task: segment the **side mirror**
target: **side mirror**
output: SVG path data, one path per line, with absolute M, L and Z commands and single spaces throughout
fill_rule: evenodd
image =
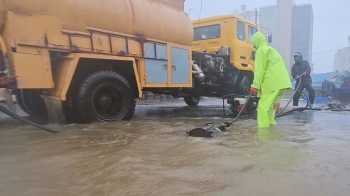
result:
M 272 43 L 272 35 L 273 34 L 269 33 L 268 38 L 268 42 L 269 44 Z

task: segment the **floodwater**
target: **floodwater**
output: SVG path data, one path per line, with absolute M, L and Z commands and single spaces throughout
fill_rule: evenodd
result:
M 96 123 L 88 125 L 79 125 L 51 126 L 62 131 L 58 134 L 51 134 L 23 124 L 9 118 L 0 118 L 0 195 L 32 196 L 45 195 L 107 195 L 128 196 L 181 195 L 268 196 L 276 195 L 291 196 L 317 195 L 346 196 L 350 195 L 350 141 L 349 112 L 308 111 L 287 116 L 277 119 L 278 124 L 268 130 L 257 130 L 255 120 L 242 120 L 231 126 L 225 133 L 213 139 L 194 138 L 186 136 L 187 130 L 211 121 L 220 123 L 228 119 L 221 118 L 220 100 L 217 104 L 205 104 L 196 109 L 185 107 L 183 103 L 176 103 L 171 107 L 167 104 L 155 106 L 139 106 L 135 118 L 131 121 L 126 121 L 111 123 Z

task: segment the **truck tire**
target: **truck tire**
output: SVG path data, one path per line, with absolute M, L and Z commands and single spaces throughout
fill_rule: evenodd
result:
M 248 95 L 250 91 L 251 82 L 250 81 L 248 76 L 247 75 L 243 75 L 243 77 L 239 80 L 238 87 L 238 94 L 243 95 Z
M 63 109 L 66 122 L 70 124 L 73 123 L 78 123 L 80 122 L 79 115 L 77 112 L 77 110 L 73 102 L 76 100 L 72 97 L 76 95 L 69 92 L 67 94 L 67 100 L 62 102 L 62 107 Z
M 41 97 L 41 90 L 21 89 L 22 90 L 18 90 L 15 94 L 16 100 L 21 109 L 26 113 L 31 116 L 33 116 L 39 118 L 43 120 L 48 120 L 48 115 L 47 110 L 44 99 L 42 98 Z
M 136 103 L 134 95 L 129 83 L 123 76 L 117 73 L 112 71 L 102 70 L 94 73 L 85 78 L 79 87 L 76 96 L 76 106 L 79 117 L 81 123 L 89 123 L 97 120 L 104 122 L 111 122 L 121 120 L 128 120 L 132 118 L 134 114 Z
M 200 101 L 200 96 L 187 96 L 189 97 L 184 97 L 184 99 L 185 103 L 189 106 L 198 106 L 198 105 Z
M 23 98 L 22 100 L 21 90 L 18 90 L 15 94 L 15 98 L 18 105 L 19 105 L 20 109 L 24 111 L 26 114 L 31 115 L 29 111 L 24 105 Z

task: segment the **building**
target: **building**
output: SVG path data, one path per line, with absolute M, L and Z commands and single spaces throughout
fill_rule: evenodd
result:
M 239 16 L 253 23 L 257 23 L 257 11 L 246 11 L 239 13 Z
M 346 48 L 341 49 L 335 54 L 334 63 L 334 69 L 340 71 L 350 71 L 350 47 L 346 47 Z M 349 43 L 350 45 L 350 35 L 348 38 Z
M 349 47 L 338 50 L 339 51 L 335 54 L 334 63 L 334 69 L 340 71 L 350 71 L 350 47 Z
M 304 59 L 309 61 L 310 65 L 312 64 L 312 53 L 313 31 L 313 10 L 311 4 L 299 5 L 295 4 L 294 0 L 277 0 L 277 6 L 261 7 L 259 11 L 259 24 L 263 30 L 261 31 L 265 31 L 267 30 L 272 33 L 273 39 L 271 45 L 278 50 L 281 54 L 286 64 L 288 71 L 291 72 L 291 68 L 294 63 L 293 53 L 298 51 L 302 53 Z
M 303 55 L 304 59 L 309 61 L 311 67 L 312 61 L 312 53 L 313 31 L 313 25 L 314 21 L 313 12 L 312 6 L 310 4 L 306 4 L 304 5 L 297 5 L 293 6 L 292 27 L 292 38 L 291 47 L 292 53 L 296 52 L 300 52 Z

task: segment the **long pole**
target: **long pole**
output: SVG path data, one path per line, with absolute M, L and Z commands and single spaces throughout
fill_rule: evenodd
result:
M 258 21 L 258 12 L 256 8 L 255 9 L 255 24 L 259 23 L 258 22 L 257 19 Z

